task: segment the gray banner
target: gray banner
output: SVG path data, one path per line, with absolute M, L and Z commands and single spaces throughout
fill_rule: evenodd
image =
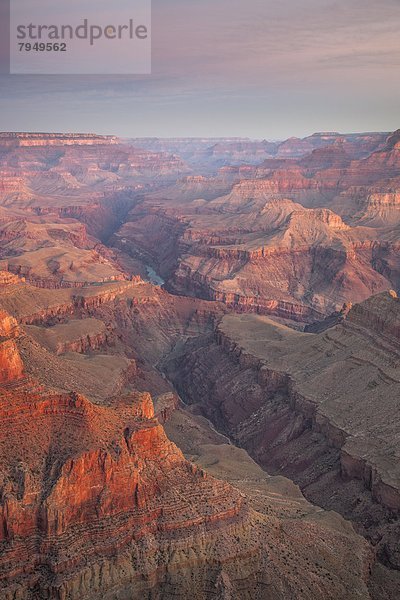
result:
M 10 6 L 10 31 L 7 36 L 10 40 L 10 74 L 50 74 L 151 74 L 151 0 L 89 0 L 72 1 L 68 0 L 13 0 Z

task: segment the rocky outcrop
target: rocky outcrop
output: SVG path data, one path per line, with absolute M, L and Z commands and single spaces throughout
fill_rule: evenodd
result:
M 385 563 L 396 569 L 400 568 L 395 543 L 399 531 L 400 491 L 396 442 L 399 426 L 386 415 L 396 413 L 399 382 L 397 375 L 399 344 L 399 302 L 394 293 L 387 293 L 372 298 L 352 308 L 343 322 L 317 335 L 296 332 L 262 317 L 246 316 L 226 316 L 216 331 L 215 338 L 189 342 L 179 357 L 166 364 L 167 376 L 174 382 L 184 401 L 193 404 L 226 434 L 249 451 L 266 469 L 289 476 L 299 483 L 307 496 L 319 505 L 337 510 L 355 522 L 360 531 L 376 544 L 378 554 Z
M 353 186 L 342 192 L 335 202 L 335 209 L 339 211 L 347 220 L 356 224 L 363 224 L 373 227 L 384 227 L 397 226 L 400 221 L 400 200 L 399 195 L 400 181 L 397 177 L 396 179 L 391 180 L 390 184 L 383 182 L 369 186 Z
M 2 443 L 0 447 L 0 593 L 3 598 L 93 599 L 108 593 L 117 598 L 139 598 L 145 591 L 161 598 L 171 584 L 184 596 L 192 574 L 200 579 L 194 597 L 203 598 L 207 565 L 213 554 L 226 562 L 240 560 L 236 547 L 222 552 L 213 531 L 226 536 L 241 535 L 250 525 L 251 516 L 243 495 L 226 484 L 213 479 L 186 461 L 180 451 L 167 439 L 163 430 L 155 418 L 151 396 L 146 393 L 133 393 L 110 400 L 107 407 L 96 406 L 76 392 L 59 394 L 43 389 L 32 380 L 19 381 L 21 374 L 15 367 L 19 364 L 11 350 L 15 349 L 14 339 L 1 342 L 1 391 L 0 414 Z M 256 559 L 260 546 L 256 536 L 246 547 L 244 555 Z M 204 554 L 200 537 L 207 538 L 208 552 Z M 259 567 L 247 574 L 253 578 Z M 178 575 L 182 567 L 188 574 Z
M 24 434 L 27 438 L 17 453 L 4 449 L 1 458 L 2 470 L 0 512 L 0 539 L 8 562 L 2 562 L 1 593 L 3 598 L 33 598 L 38 592 L 42 598 L 93 598 L 112 590 L 121 599 L 131 588 L 135 598 L 148 589 L 164 589 L 168 563 L 172 571 L 185 563 L 184 552 L 192 552 L 191 570 L 201 566 L 200 554 L 196 555 L 194 526 L 199 527 L 212 543 L 212 535 L 205 532 L 220 525 L 238 530 L 238 523 L 247 517 L 242 497 L 226 485 L 211 479 L 184 460 L 182 454 L 166 438 L 160 425 L 154 420 L 151 399 L 146 393 L 123 399 L 122 404 L 113 411 L 94 407 L 82 396 L 71 394 L 40 399 L 29 395 L 19 398 L 8 397 L 2 404 L 2 437 L 10 444 L 10 435 Z M 171 576 L 180 590 L 185 584 L 177 574 Z M 161 571 L 156 567 L 164 554 Z M 179 489 L 186 490 L 179 501 Z M 246 549 L 254 556 L 258 549 Z M 194 499 L 190 505 L 185 497 Z
M 14 340 L 6 340 L 0 342 L 0 384 L 6 384 L 18 379 L 22 378 L 24 369 L 23 368 L 23 364 Z
M 0 252 L 1 268 L 22 276 L 42 287 L 70 287 L 105 281 L 121 280 L 130 278 L 117 264 L 114 252 L 107 248 L 96 239 L 88 235 L 85 225 L 69 218 L 60 218 L 48 213 L 39 217 L 11 218 L 0 226 L 1 251 Z M 109 226 L 113 219 L 108 218 Z M 101 211 L 96 215 L 100 219 Z M 102 227 L 99 220 L 98 227 Z
M 160 423 L 165 424 L 171 417 L 180 404 L 179 396 L 172 392 L 168 392 L 157 397 L 155 403 L 155 407 L 156 415 Z
M 37 342 L 57 355 L 61 355 L 70 352 L 82 354 L 89 352 L 95 352 L 101 349 L 115 345 L 116 339 L 115 333 L 111 327 L 107 327 L 103 322 L 92 318 L 84 318 L 86 319 L 72 320 L 50 327 L 25 326 L 24 330 L 28 332 Z
M 24 366 L 17 347 L 16 340 L 20 333 L 17 321 L 6 312 L 0 309 L 0 384 L 7 384 L 22 378 L 24 373 Z
M 145 595 L 154 599 L 191 598 L 202 600 L 230 594 L 239 599 L 262 598 L 267 584 L 276 598 L 345 598 L 369 597 L 367 586 L 372 555 L 367 546 L 345 523 L 329 515 L 321 515 L 292 490 L 289 497 L 281 495 L 275 506 L 256 513 L 243 492 L 225 482 L 213 478 L 202 469 L 187 461 L 175 445 L 169 441 L 155 416 L 149 393 L 130 392 L 96 405 L 77 392 L 57 393 L 30 379 L 21 380 L 15 375 L 1 382 L 0 423 L 2 442 L 0 448 L 0 596 L 6 600 L 33 600 L 38 597 L 50 600 L 95 600 L 100 597 L 137 600 Z M 157 401 L 161 418 L 166 419 L 176 400 L 163 394 Z M 326 550 L 327 534 L 335 551 Z M 323 565 L 316 562 L 325 547 Z M 306 564 L 314 575 L 310 582 Z M 299 565 L 299 573 L 293 570 L 292 563 Z
M 85 353 L 89 351 L 97 351 L 105 346 L 114 345 L 114 337 L 110 334 L 103 332 L 92 335 L 83 335 L 78 339 L 58 343 L 56 351 L 57 354 L 62 354 L 69 352 Z
M 12 309 L 14 304 L 14 313 L 17 317 L 18 322 L 25 325 L 48 325 L 68 319 L 85 311 L 90 315 L 94 310 L 103 305 L 111 303 L 121 295 L 130 290 L 135 291 L 139 286 L 138 295 L 138 302 L 146 300 L 146 296 L 143 300 L 140 293 L 141 283 L 133 281 L 129 282 L 113 283 L 83 288 L 77 293 L 74 288 L 43 290 L 43 295 L 39 292 L 33 304 L 29 301 L 32 297 L 31 286 L 27 284 L 22 284 L 15 286 L 9 296 L 1 299 L 2 304 Z M 17 307 L 14 303 L 15 299 L 19 300 Z
M 202 298 L 221 301 L 234 308 L 278 316 L 308 323 L 321 319 L 324 315 L 339 309 L 343 304 L 356 300 L 361 300 L 375 292 L 390 288 L 387 277 L 397 281 L 397 271 L 392 267 L 385 271 L 385 244 L 349 242 L 345 227 L 333 230 L 338 243 L 331 246 L 323 231 L 325 227 L 320 221 L 316 224 L 319 232 L 309 246 L 307 240 L 307 224 L 305 220 L 292 217 L 288 222 L 286 232 L 277 236 L 275 244 L 248 251 L 241 247 L 196 247 L 193 255 L 182 258 L 172 277 L 167 282 L 167 288 L 180 293 L 190 293 Z M 314 223 L 309 222 L 310 230 L 315 232 Z M 382 255 L 382 268 L 377 260 Z
M 7 271 L 0 271 L 0 285 L 3 286 L 13 285 L 24 282 L 24 279 L 16 276 Z
M 19 334 L 19 329 L 17 320 L 6 312 L 0 309 L 0 338 L 16 338 Z
M 181 263 L 179 269 L 167 286 L 167 289 L 193 295 L 208 300 L 220 302 L 240 313 L 254 313 L 268 315 L 273 315 L 277 317 L 303 323 L 315 320 L 322 317 L 322 312 L 317 310 L 289 300 L 281 300 L 254 295 L 247 296 L 242 293 L 226 291 L 221 287 L 220 289 L 216 288 L 215 283 L 212 278 L 205 276 L 191 269 L 190 266 Z
M 368 333 L 388 340 L 397 347 L 400 339 L 400 301 L 395 291 L 391 290 L 387 293 L 375 297 L 369 301 L 354 306 L 349 313 L 346 323 L 348 327 L 354 326 L 363 328 Z

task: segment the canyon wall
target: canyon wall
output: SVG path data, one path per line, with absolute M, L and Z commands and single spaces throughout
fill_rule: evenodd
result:
M 398 423 L 387 419 L 387 414 L 396 414 L 399 381 L 396 375 L 399 349 L 399 302 L 395 294 L 388 293 L 374 297 L 352 308 L 342 323 L 317 335 L 296 332 L 263 317 L 247 316 L 225 316 L 213 336 L 189 341 L 178 357 L 166 362 L 166 371 L 184 400 L 210 419 L 222 431 L 247 450 L 267 470 L 288 476 L 299 484 L 308 498 L 326 508 L 337 510 L 354 521 L 359 530 L 373 542 L 381 559 L 395 569 L 400 569 L 396 544 L 399 532 L 400 491 L 396 441 Z
M 96 404 L 78 392 L 55 391 L 31 376 L 32 365 L 28 362 L 21 378 L 21 355 L 12 336 L 1 343 L 9 345 L 1 357 L 4 376 L 1 381 L 0 508 L 0 596 L 6 600 L 94 600 L 101 596 L 108 599 L 173 598 L 263 598 L 267 586 L 272 598 L 346 598 L 369 597 L 367 585 L 373 557 L 367 545 L 344 521 L 327 513 L 322 515 L 294 490 L 261 512 L 252 507 L 251 498 L 235 487 L 210 475 L 185 459 L 182 453 L 168 438 L 155 416 L 151 396 L 145 392 L 122 393 Z M 26 348 L 40 348 L 28 340 L 32 327 L 18 333 L 21 351 L 27 361 L 33 360 Z M 165 396 L 159 400 L 160 418 L 167 418 L 167 410 L 176 410 L 176 402 Z M 15 321 L 3 313 L 3 334 L 16 335 Z M 325 551 L 323 561 L 319 559 L 328 534 L 334 550 Z M 50 356 L 41 368 L 50 378 L 51 364 Z M 39 300 L 43 290 L 34 288 L 32 292 Z M 291 567 L 297 563 L 299 572 Z

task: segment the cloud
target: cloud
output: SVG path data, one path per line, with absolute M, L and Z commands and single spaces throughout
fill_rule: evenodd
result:
M 81 128 L 87 123 L 90 128 L 115 130 L 119 134 L 124 128 L 129 136 L 140 130 L 139 135 L 174 135 L 193 134 L 247 134 L 258 137 L 278 137 L 309 132 L 313 129 L 391 129 L 396 127 L 400 90 L 399 66 L 400 60 L 400 4 L 397 0 L 281 0 L 153 0 L 153 75 L 140 77 L 14 77 L 1 79 L 0 119 L 6 117 L 14 129 L 28 120 L 23 107 L 33 110 L 31 129 L 45 124 Z M 8 128 L 4 119 L 1 128 Z

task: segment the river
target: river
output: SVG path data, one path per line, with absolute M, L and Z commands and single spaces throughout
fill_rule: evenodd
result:
M 154 285 L 160 286 L 164 285 L 165 281 L 165 280 L 158 275 L 152 267 L 148 266 L 146 266 L 146 271 L 148 279 L 149 282 Z

